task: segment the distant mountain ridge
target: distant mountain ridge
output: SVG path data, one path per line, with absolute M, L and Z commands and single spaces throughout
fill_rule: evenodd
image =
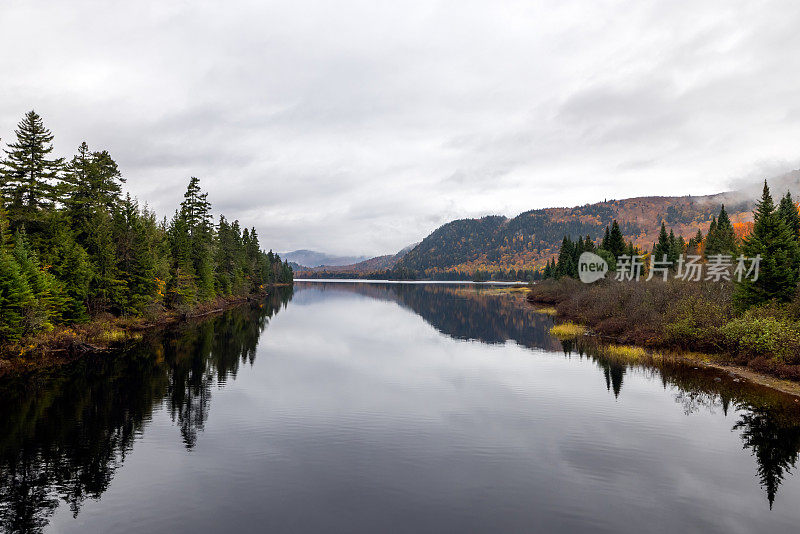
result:
M 563 236 L 601 238 L 606 227 L 617 219 L 626 241 L 631 241 L 643 250 L 649 251 L 657 239 L 662 221 L 678 235 L 688 239 L 700 229 L 706 235 L 712 218 L 717 215 L 723 203 L 735 227 L 751 222 L 754 202 L 760 195 L 763 182 L 754 182 L 736 190 L 707 196 L 653 196 L 604 201 L 580 206 L 548 208 L 527 211 L 511 218 L 495 215 L 474 219 L 455 220 L 440 226 L 418 244 L 407 247 L 398 253 L 340 265 L 320 265 L 297 273 L 301 277 L 347 276 L 364 277 L 374 274 L 380 276 L 435 278 L 469 278 L 478 271 L 530 271 L 540 268 L 559 251 Z M 776 202 L 788 190 L 797 198 L 800 194 L 800 169 L 768 180 Z
M 627 241 L 631 241 L 643 250 L 650 250 L 657 237 L 662 221 L 678 235 L 688 238 L 694 236 L 699 228 L 705 234 L 708 230 L 712 217 L 718 215 L 721 205 L 725 205 L 733 223 L 740 226 L 752 220 L 752 210 L 763 183 L 755 183 L 738 190 L 708 196 L 642 197 L 607 201 L 568 208 L 549 208 L 527 211 L 515 217 L 489 216 L 478 219 L 456 220 L 439 227 L 397 263 L 395 269 L 414 272 L 423 277 L 433 277 L 449 274 L 467 275 L 477 271 L 530 270 L 538 268 L 556 254 L 565 235 L 575 238 L 588 235 L 592 240 L 600 240 L 606 227 L 617 220 Z M 788 189 L 796 197 L 800 191 L 800 169 L 769 180 L 776 202 Z
M 302 249 L 280 254 L 282 258 L 307 268 L 312 268 L 324 265 L 333 266 L 349 265 L 369 259 L 369 256 L 338 256 L 311 250 Z
M 334 266 L 332 265 L 323 265 L 312 268 L 299 269 L 295 269 L 295 273 L 301 278 L 305 276 L 310 277 L 340 276 L 343 274 L 352 274 L 355 276 L 359 276 L 367 274 L 383 272 L 393 269 L 400 259 L 419 244 L 418 242 L 400 249 L 399 253 L 374 257 L 358 262 L 347 265 Z

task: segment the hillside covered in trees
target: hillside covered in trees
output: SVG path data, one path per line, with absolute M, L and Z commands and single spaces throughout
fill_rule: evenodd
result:
M 37 113 L 29 111 L 20 122 L 0 164 L 0 344 L 50 330 L 57 326 L 87 322 L 100 315 L 156 317 L 166 309 L 183 313 L 220 298 L 234 298 L 261 292 L 270 285 L 292 283 L 292 270 L 278 255 L 263 251 L 255 228 L 242 228 L 238 220 L 231 222 L 221 215 L 216 222 L 211 215 L 211 204 L 196 178 L 190 177 L 186 193 L 172 217 L 159 220 L 155 214 L 122 190 L 126 179 L 108 151 L 93 149 L 84 141 L 70 160 L 53 156 L 53 136 Z
M 587 236 L 595 242 L 603 238 L 605 230 L 616 220 L 625 242 L 641 250 L 648 250 L 659 237 L 662 224 L 672 229 L 675 235 L 688 241 L 699 231 L 707 234 L 723 203 L 735 232 L 740 236 L 749 232 L 753 223 L 752 212 L 758 189 L 696 197 L 643 197 L 608 201 L 569 208 L 551 208 L 528 211 L 512 218 L 497 216 L 452 221 L 435 230 L 393 267 L 396 273 L 411 273 L 418 278 L 473 278 L 477 273 L 518 276 L 520 272 L 527 276 L 541 269 L 558 254 L 564 236 Z M 800 171 L 795 171 L 770 181 L 780 190 L 800 191 Z
M 612 228 L 608 236 L 599 242 L 566 236 L 556 261 L 551 261 L 545 268 L 545 280 L 531 285 L 528 299 L 533 302 L 556 305 L 557 316 L 588 326 L 596 333 L 618 341 L 662 349 L 689 350 L 721 355 L 719 360 L 748 365 L 755 370 L 793 379 L 800 379 L 800 212 L 789 190 L 776 201 L 765 181 L 761 196 L 755 203 L 752 224 L 745 236 L 738 236 L 724 206 L 714 218 L 707 234 L 700 232 L 687 241 L 662 224 L 657 240 L 643 252 L 629 243 L 626 247 L 620 233 Z M 578 259 L 587 250 L 606 259 L 613 273 L 593 283 L 581 283 Z

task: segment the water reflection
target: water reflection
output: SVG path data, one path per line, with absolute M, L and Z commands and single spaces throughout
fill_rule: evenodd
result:
M 184 445 L 191 450 L 209 412 L 212 383 L 234 378 L 242 364 L 252 363 L 259 337 L 273 315 L 289 302 L 292 290 L 282 290 L 258 305 L 237 308 L 215 319 L 184 327 L 166 335 L 154 336 L 123 357 L 100 356 L 83 359 L 68 367 L 40 375 L 5 380 L 1 389 L 0 425 L 0 529 L 4 532 L 41 532 L 60 502 L 65 502 L 76 517 L 85 499 L 100 499 L 157 407 L 166 404 L 179 429 Z
M 666 390 L 671 388 L 675 400 L 682 408 L 684 414 L 688 416 L 704 410 L 713 414 L 718 410 L 727 416 L 732 406 L 740 414 L 732 429 L 740 433 L 744 449 L 750 450 L 756 461 L 759 480 L 772 509 L 779 485 L 795 466 L 800 450 L 800 411 L 794 398 L 755 385 L 743 383 L 740 379 L 715 370 L 704 370 L 674 362 L 661 364 L 657 366 L 632 364 L 610 356 L 591 340 L 570 340 L 561 342 L 565 355 L 577 354 L 593 361 L 603 372 L 609 391 L 613 391 L 614 397 L 619 397 L 626 372 L 632 370 L 657 376 Z
M 795 466 L 800 449 L 800 408 L 793 398 L 740 380 L 719 371 L 699 369 L 675 363 L 654 366 L 633 364 L 610 356 L 599 348 L 592 340 L 559 340 L 549 334 L 553 321 L 549 316 L 539 313 L 516 298 L 494 289 L 471 286 L 371 285 L 341 283 L 313 287 L 318 291 L 351 292 L 396 302 L 414 311 L 443 334 L 459 339 L 473 339 L 488 343 L 503 343 L 511 340 L 526 347 L 551 351 L 560 350 L 568 357 L 586 358 L 595 363 L 602 373 L 608 390 L 617 398 L 621 395 L 624 379 L 629 370 L 649 374 L 660 380 L 665 389 L 672 389 L 675 400 L 687 416 L 704 410 L 714 414 L 717 409 L 727 416 L 732 403 L 735 410 L 742 412 L 731 430 L 740 432 L 744 448 L 751 451 L 756 461 L 758 476 L 771 508 L 781 483 Z
M 0 383 L 0 530 L 7 532 L 42 532 L 59 506 L 67 506 L 76 517 L 86 499 L 98 499 L 105 491 L 158 410 L 168 413 L 174 426 L 174 444 L 195 457 L 202 449 L 197 447 L 208 422 L 215 392 L 254 364 L 259 341 L 273 316 L 293 299 L 292 306 L 317 303 L 335 295 L 394 303 L 417 315 L 447 338 L 498 346 L 511 342 L 531 350 L 523 352 L 535 359 L 543 351 L 563 363 L 557 352 L 598 368 L 596 394 L 616 406 L 634 397 L 636 380 L 642 376 L 666 389 L 686 416 L 717 412 L 735 417 L 730 428 L 755 460 L 755 484 L 760 484 L 771 509 L 782 483 L 789 480 L 800 450 L 800 411 L 794 399 L 736 379 L 723 373 L 673 364 L 654 366 L 634 364 L 610 356 L 589 340 L 560 341 L 548 334 L 553 320 L 527 306 L 521 298 L 469 286 L 298 283 L 295 292 L 282 291 L 263 303 L 230 311 L 219 317 L 153 337 L 123 356 L 86 358 L 66 368 L 26 377 L 7 378 Z M 570 444 L 564 454 L 577 461 L 591 452 L 617 466 L 601 451 Z M 343 419 L 353 433 L 360 428 L 355 414 Z M 380 451 L 378 437 L 372 436 L 370 454 Z M 448 383 L 464 388 L 462 375 Z M 326 443 L 305 442 L 310 447 L 326 448 Z M 354 353 L 352 359 L 377 360 Z M 345 434 L 336 433 L 333 449 Z M 358 340 L 354 333 L 341 339 Z M 286 403 L 286 413 L 296 415 Z M 315 384 L 304 385 L 312 393 Z M 314 329 L 313 321 L 304 328 Z

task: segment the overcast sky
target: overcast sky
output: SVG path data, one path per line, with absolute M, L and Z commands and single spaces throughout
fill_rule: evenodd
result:
M 48 2 L 5 0 L 0 5 L 1 64 L 0 135 L 6 143 L 24 112 L 34 107 L 54 133 L 57 153 L 69 157 L 84 138 L 91 147 L 109 149 L 128 179 L 128 189 L 163 215 L 173 212 L 191 175 L 198 175 L 217 211 L 258 228 L 263 245 L 282 251 L 304 248 L 347 254 L 385 254 L 417 241 L 450 219 L 493 214 L 513 215 L 532 208 L 569 205 L 649 194 L 701 194 L 719 192 L 741 177 L 758 177 L 800 167 L 800 1 L 473 1 L 469 0 L 335 1 L 90 1 Z

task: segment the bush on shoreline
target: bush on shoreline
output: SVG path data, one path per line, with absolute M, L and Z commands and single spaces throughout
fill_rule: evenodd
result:
M 528 301 L 554 305 L 560 318 L 585 325 L 601 336 L 607 336 L 620 342 L 654 348 L 688 350 L 728 355 L 732 361 L 788 378 L 800 378 L 800 296 L 787 303 L 770 302 L 738 313 L 733 300 L 734 286 L 729 283 L 689 282 L 678 280 L 642 282 L 621 282 L 606 280 L 589 285 L 570 278 L 546 280 L 531 286 Z

